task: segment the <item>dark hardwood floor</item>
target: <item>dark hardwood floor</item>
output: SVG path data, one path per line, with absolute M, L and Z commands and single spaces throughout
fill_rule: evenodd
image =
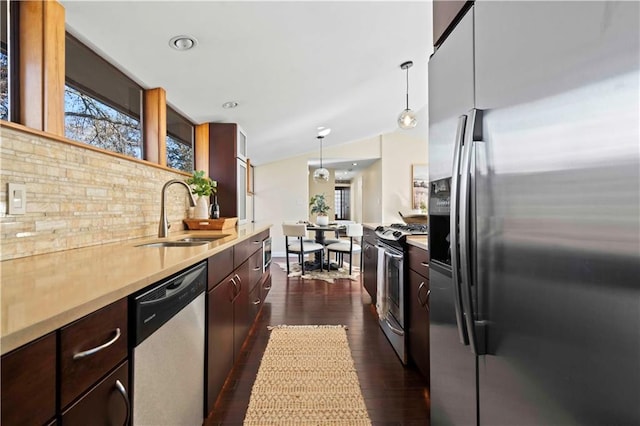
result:
M 343 324 L 348 326 L 347 335 L 367 408 L 373 424 L 389 426 L 398 425 L 429 425 L 429 394 L 426 381 L 414 367 L 402 365 L 380 328 L 368 294 L 359 281 L 337 280 L 333 283 L 316 280 L 304 280 L 300 278 L 289 278 L 277 265 L 271 264 L 272 287 L 254 327 L 242 350 L 241 356 L 229 378 L 213 412 L 205 422 L 205 426 L 242 424 L 249 401 L 252 386 L 269 338 L 268 325 L 286 324 L 290 325 L 311 324 Z M 273 261 L 284 262 L 284 258 Z

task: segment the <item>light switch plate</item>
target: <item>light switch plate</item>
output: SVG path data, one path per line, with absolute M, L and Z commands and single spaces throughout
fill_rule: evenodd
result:
M 26 212 L 26 184 L 9 183 L 7 195 L 8 199 L 8 213 L 16 215 L 25 214 Z

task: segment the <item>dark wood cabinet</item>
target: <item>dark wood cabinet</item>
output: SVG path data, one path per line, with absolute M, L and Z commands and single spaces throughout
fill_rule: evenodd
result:
M 433 14 L 433 42 L 434 46 L 439 46 L 444 40 L 464 13 L 469 5 L 473 3 L 472 1 L 460 0 L 434 0 L 432 8 Z
M 253 318 L 250 319 L 248 279 L 248 263 L 246 262 L 228 276 L 208 293 L 207 322 L 207 367 L 206 406 L 207 414 L 213 410 L 217 398 L 227 377 L 240 353 L 241 348 L 248 333 Z
M 258 314 L 261 307 L 262 302 L 261 293 L 261 286 L 257 285 L 249 292 L 249 299 L 248 297 L 249 307 L 249 316 L 252 324 Z
M 246 159 L 246 136 L 240 127 L 234 123 L 210 123 L 209 128 L 209 150 L 211 154 L 209 158 L 209 173 L 212 179 L 216 180 L 218 184 L 217 189 L 218 200 L 220 207 L 220 216 L 225 217 L 238 217 L 239 224 L 246 221 L 247 172 Z
M 238 290 L 234 302 L 234 362 L 238 359 L 242 346 L 246 337 L 247 337 L 253 321 L 249 307 L 249 262 L 244 262 L 235 272 L 235 276 L 238 283 Z
M 374 230 L 366 228 L 365 227 L 363 237 L 363 251 L 362 255 L 363 261 L 362 269 L 363 277 L 363 285 L 364 287 L 371 297 L 373 305 L 376 303 L 377 285 L 377 271 L 378 259 L 377 238 Z
M 206 414 L 213 410 L 217 398 L 231 369 L 239 357 L 241 349 L 247 337 L 264 299 L 268 291 L 263 289 L 264 275 L 262 269 L 262 239 L 269 237 L 269 229 L 241 242 L 230 248 L 209 258 L 208 263 L 209 291 L 207 297 L 207 363 L 206 408 Z M 229 270 L 233 265 L 233 270 L 221 280 L 220 273 Z
M 6 426 L 17 425 L 39 425 L 46 424 L 56 417 L 56 333 L 51 333 L 39 339 L 2 356 L 1 365 L 1 424 Z
M 123 299 L 99 310 L 71 324 L 60 329 L 60 406 L 65 407 L 103 376 L 116 365 L 127 357 L 127 299 Z
M 211 290 L 230 274 L 234 268 L 233 263 L 235 247 L 231 247 L 215 255 L 208 258 L 208 290 Z
M 62 426 L 84 426 L 89 424 L 97 426 L 125 425 L 131 414 L 128 384 L 129 383 L 128 362 L 124 361 L 119 367 L 93 387 L 62 414 Z
M 249 288 L 251 292 L 258 284 L 263 277 L 263 252 L 261 247 L 260 249 L 251 255 L 248 260 L 249 276 Z
M 410 245 L 407 253 L 409 266 L 408 279 L 409 283 L 408 302 L 408 320 L 409 324 L 408 339 L 409 357 L 426 379 L 429 381 L 430 374 L 429 365 L 429 296 L 430 292 L 428 274 L 428 265 L 429 255 L 428 251 Z
M 262 304 L 263 305 L 268 294 L 271 288 L 272 283 L 270 271 L 268 270 L 267 270 L 264 275 L 263 280 L 260 286 L 261 286 L 261 290 L 260 297 Z
M 233 316 L 235 291 L 235 286 L 232 280 L 232 275 L 229 276 L 208 292 L 207 323 L 206 335 L 207 339 L 207 350 L 206 354 L 207 364 L 207 385 L 205 389 L 206 399 L 206 408 L 207 414 L 213 410 L 216 400 L 233 365 L 234 359 L 234 320 Z
M 239 243 L 234 247 L 234 263 L 233 261 L 234 269 L 238 267 L 255 253 L 262 248 L 262 244 L 264 239 L 268 238 L 270 234 L 269 229 L 260 233 L 250 237 Z
M 130 417 L 129 381 L 127 361 L 128 344 L 127 299 L 124 298 L 57 330 L 2 357 L 2 425 L 28 425 L 56 424 L 56 420 L 63 425 L 78 425 L 125 424 L 125 420 Z M 114 386 L 117 379 L 120 386 Z

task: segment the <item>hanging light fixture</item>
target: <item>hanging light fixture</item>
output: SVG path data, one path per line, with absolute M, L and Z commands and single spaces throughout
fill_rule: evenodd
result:
M 325 135 L 320 134 L 316 137 L 320 142 L 320 167 L 314 171 L 313 178 L 316 183 L 324 183 L 328 182 L 330 174 L 328 170 L 323 167 L 322 156 L 322 143 Z
M 406 77 L 406 107 L 398 117 L 398 123 L 401 129 L 409 129 L 413 128 L 417 125 L 417 121 L 415 113 L 409 108 L 409 89 L 408 72 L 409 68 L 413 66 L 413 61 L 407 61 L 400 65 L 401 69 L 407 70 Z

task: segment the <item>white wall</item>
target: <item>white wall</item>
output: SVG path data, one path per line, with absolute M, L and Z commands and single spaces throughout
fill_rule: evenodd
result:
M 382 191 L 383 185 L 382 178 L 382 160 L 379 160 L 361 173 L 362 181 L 362 212 L 361 221 L 364 223 L 382 223 Z
M 411 210 L 411 164 L 418 163 L 423 164 L 427 163 L 427 147 L 426 136 L 420 137 L 421 133 L 412 134 L 406 131 L 402 131 L 341 145 L 325 148 L 323 154 L 325 159 L 380 159 L 353 179 L 352 186 L 353 197 L 352 214 L 353 221 L 367 223 L 391 223 L 400 221 L 398 210 L 403 212 Z M 272 224 L 272 248 L 274 256 L 284 256 L 285 251 L 281 223 L 309 219 L 308 201 L 310 196 L 308 161 L 318 156 L 315 150 L 307 154 L 255 167 L 255 193 L 254 197 L 256 221 L 262 223 L 267 222 Z M 326 192 L 333 197 L 332 188 Z
M 261 223 L 267 222 L 272 224 L 271 233 L 273 241 L 272 250 L 276 256 L 284 253 L 284 240 L 281 223 L 286 222 L 293 222 L 307 219 L 309 214 L 308 203 L 308 171 L 306 159 L 300 156 L 255 167 L 255 192 L 254 197 L 256 222 Z
M 308 193 L 307 206 L 311 197 L 317 194 L 324 194 L 326 202 L 330 206 L 335 206 L 335 195 L 334 191 L 335 183 L 335 172 L 333 169 L 329 169 L 329 181 L 321 183 L 314 182 L 313 175 L 315 167 L 308 171 Z M 315 223 L 317 215 L 309 212 L 308 213 L 305 219 Z M 335 212 L 333 208 L 328 212 L 329 221 L 335 220 Z
M 399 131 L 382 136 L 382 187 L 381 218 L 380 223 L 399 223 L 403 222 L 397 211 L 409 214 L 412 208 L 412 164 L 428 164 L 428 149 L 426 140 L 416 137 L 409 131 Z

